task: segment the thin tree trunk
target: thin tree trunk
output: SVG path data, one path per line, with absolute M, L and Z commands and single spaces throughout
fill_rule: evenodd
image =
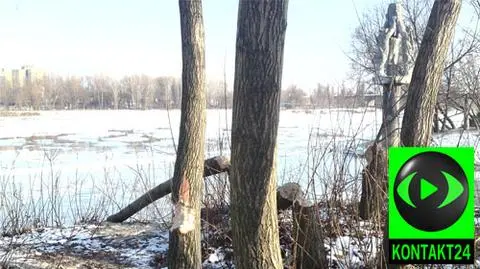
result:
M 288 0 L 262 1 L 241 0 L 239 4 L 236 49 L 231 148 L 232 169 L 230 174 L 231 190 L 231 215 L 234 255 L 236 267 L 240 269 L 283 268 L 279 245 L 278 220 L 276 211 L 277 203 L 275 192 L 277 183 L 276 176 L 276 145 L 278 128 L 284 45 L 287 22 L 287 12 Z
M 451 129 L 455 129 L 455 126 L 452 120 L 451 119 L 447 114 L 441 107 L 439 104 L 437 107 L 440 113 L 442 114 L 443 118 L 441 131 L 444 131 L 444 128 L 448 128 L 446 127 L 446 123 L 450 124 Z
M 468 91 L 465 95 L 464 100 L 464 118 L 464 122 L 463 126 L 464 130 L 468 130 L 469 128 L 469 119 L 468 121 L 469 115 L 470 106 L 469 103 L 469 96 Z
M 445 61 L 449 46 L 452 40 L 461 5 L 461 0 L 436 0 L 433 5 L 412 74 L 412 79 L 409 87 L 406 105 L 402 124 L 401 137 L 401 143 L 405 146 L 426 146 L 430 144 L 432 135 L 433 119 L 435 112 L 435 106 L 437 102 L 437 97 L 441 82 Z M 389 254 L 388 247 L 388 216 L 384 230 L 383 252 L 386 254 L 380 261 L 379 268 L 387 268 Z
M 434 110 L 438 93 L 441 83 L 443 69 L 449 46 L 453 37 L 455 27 L 461 5 L 461 0 L 435 0 L 418 54 L 412 76 L 412 80 L 409 87 L 407 102 L 402 123 L 401 138 L 403 145 L 408 146 L 424 146 L 430 143 L 432 132 Z
M 202 264 L 201 254 L 200 213 L 200 201 L 202 189 L 204 167 L 203 162 L 204 154 L 206 115 L 205 70 L 204 31 L 201 0 L 179 0 L 182 50 L 182 101 L 181 120 L 177 153 L 174 172 L 172 191 L 172 199 L 175 209 L 172 228 L 169 239 L 168 268 L 177 268 L 200 269 Z
M 399 111 L 400 90 L 400 86 L 395 85 L 393 81 L 390 85 L 384 85 L 384 97 L 383 104 L 384 102 L 383 111 L 383 121 L 385 122 L 386 130 L 385 128 L 386 133 L 384 147 L 388 149 L 388 147 L 393 146 L 398 146 L 400 143 L 400 128 L 398 111 Z

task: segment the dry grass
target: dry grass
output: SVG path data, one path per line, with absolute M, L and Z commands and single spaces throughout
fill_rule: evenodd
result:
M 39 116 L 40 114 L 41 113 L 34 111 L 4 111 L 0 110 L 0 117 L 22 117 Z

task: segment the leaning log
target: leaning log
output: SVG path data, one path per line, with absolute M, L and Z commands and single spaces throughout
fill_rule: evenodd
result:
M 112 215 L 107 218 L 107 221 L 114 223 L 119 223 L 124 221 L 132 216 L 150 204 L 159 199 L 171 193 L 172 189 L 172 178 L 151 189 L 133 202 L 121 210 L 117 213 Z M 203 175 L 206 177 L 224 172 L 228 172 L 230 167 L 230 163 L 229 159 L 223 156 L 219 156 L 207 159 L 206 159 L 204 163 L 204 171 Z

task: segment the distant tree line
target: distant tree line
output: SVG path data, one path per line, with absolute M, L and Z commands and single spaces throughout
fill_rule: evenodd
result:
M 337 86 L 329 85 L 324 85 L 319 83 L 316 87 L 308 93 L 304 90 L 295 85 L 291 85 L 282 91 L 281 100 L 282 108 L 286 109 L 307 108 L 345 108 L 364 107 L 369 105 L 373 106 L 375 105 L 373 95 L 381 95 L 372 89 L 366 89 L 366 83 L 358 83 L 353 87 L 349 87 L 343 84 Z M 366 98 L 365 94 L 373 96 L 372 98 Z
M 178 109 L 181 105 L 181 79 L 174 77 L 158 77 L 154 78 L 146 75 L 132 75 L 117 79 L 105 75 L 87 76 L 61 76 L 49 74 L 32 82 L 26 82 L 21 86 L 15 86 L 5 81 L 0 82 L 0 107 L 4 109 L 47 110 L 108 109 Z M 311 108 L 356 107 L 368 105 L 363 97 L 365 85 L 364 83 L 354 89 L 343 85 L 337 86 L 318 84 L 315 89 L 307 91 L 292 84 L 282 91 L 281 96 L 282 108 L 287 109 Z M 227 89 L 225 82 L 212 80 L 206 83 L 207 93 L 207 108 L 232 108 L 232 91 Z
M 64 77 L 56 75 L 47 75 L 32 82 L 26 82 L 21 86 L 14 86 L 6 81 L 0 82 L 0 107 L 7 109 L 23 109 L 44 110 L 67 109 L 151 109 L 181 108 L 181 79 L 173 77 L 158 77 L 154 78 L 146 75 L 132 75 L 126 76 L 121 79 L 115 79 L 104 75 L 88 76 L 72 76 Z M 226 89 L 223 82 L 213 81 L 207 83 L 207 108 L 232 108 L 232 92 Z

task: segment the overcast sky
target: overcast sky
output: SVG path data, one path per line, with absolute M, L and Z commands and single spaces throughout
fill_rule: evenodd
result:
M 17 67 L 23 64 L 31 64 L 56 73 L 78 75 L 102 73 L 118 77 L 126 74 L 142 73 L 154 76 L 171 75 L 179 77 L 181 73 L 181 48 L 178 0 L 0 0 L 0 66 Z M 342 80 L 348 70 L 348 60 L 344 55 L 350 48 L 350 38 L 353 30 L 358 24 L 356 10 L 361 13 L 379 3 L 386 2 L 381 0 L 335 0 L 331 1 L 311 0 L 290 0 L 289 6 L 283 77 L 283 88 L 294 83 L 308 91 L 318 83 L 334 83 Z M 235 38 L 238 1 L 230 0 L 203 0 L 206 41 L 206 65 L 208 79 L 222 79 L 225 59 L 227 75 L 231 86 L 234 69 Z

